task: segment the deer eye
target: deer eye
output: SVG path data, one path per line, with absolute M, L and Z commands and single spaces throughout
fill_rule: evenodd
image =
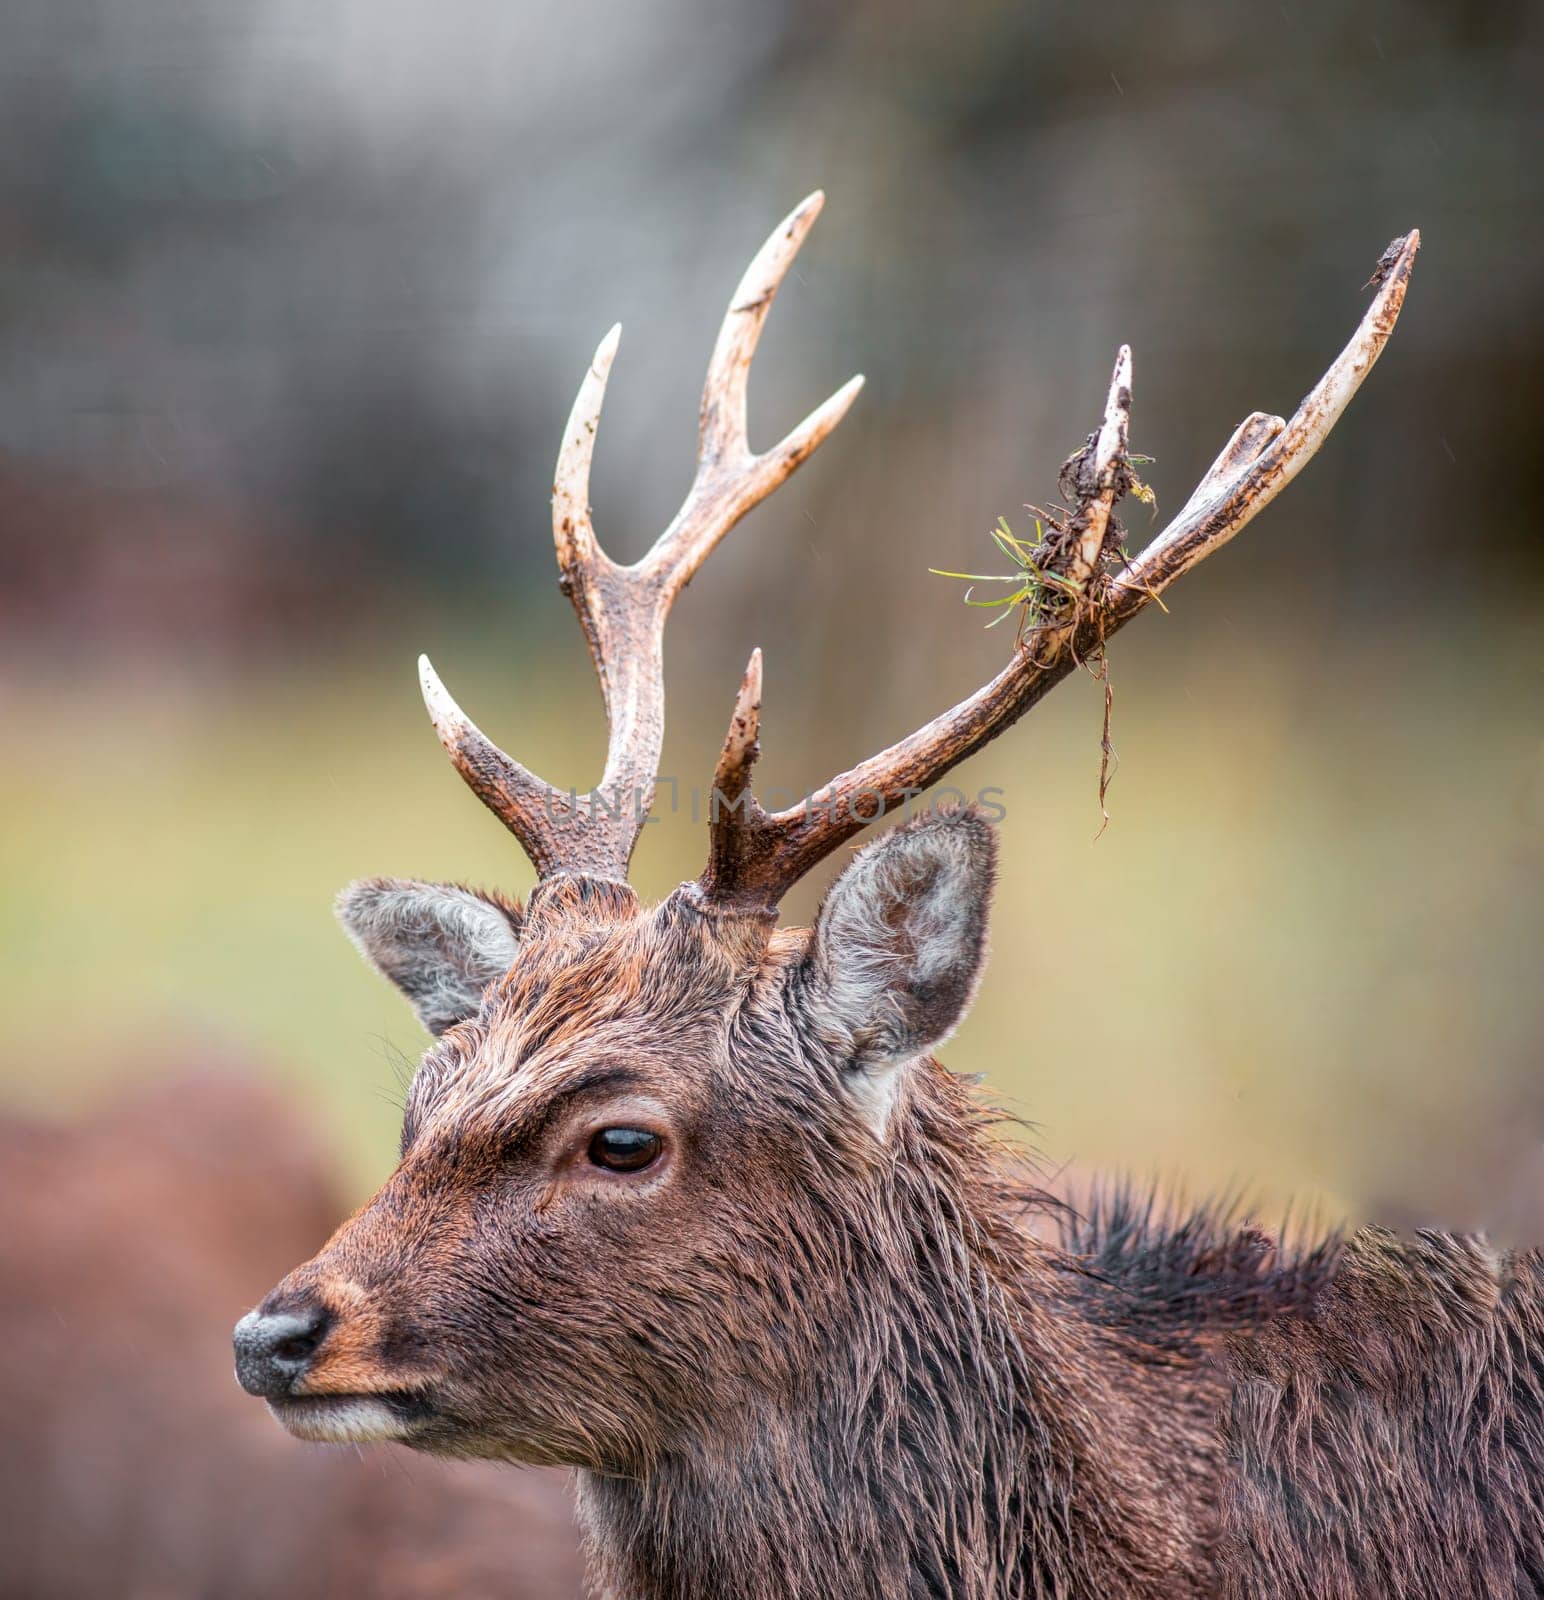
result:
M 644 1129 L 624 1127 L 604 1128 L 593 1135 L 588 1148 L 588 1157 L 593 1164 L 609 1170 L 621 1172 L 637 1172 L 649 1166 L 659 1155 L 663 1142 L 659 1135 Z

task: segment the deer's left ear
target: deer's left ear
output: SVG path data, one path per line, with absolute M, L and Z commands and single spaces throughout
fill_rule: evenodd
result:
M 990 825 L 971 809 L 930 815 L 895 831 L 863 850 L 832 886 L 818 916 L 811 943 L 797 979 L 804 1013 L 816 1034 L 839 1055 L 861 1107 L 877 1134 L 883 1135 L 901 1066 L 943 1042 L 959 1023 L 972 1000 L 983 964 L 989 903 L 995 871 L 996 842 Z
M 477 1013 L 486 986 L 505 974 L 517 958 L 521 908 L 497 896 L 454 885 L 377 878 L 353 883 L 337 898 L 336 913 L 361 954 L 408 997 L 424 1026 L 436 1035 Z

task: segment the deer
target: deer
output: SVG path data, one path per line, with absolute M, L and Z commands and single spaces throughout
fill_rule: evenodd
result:
M 575 608 L 601 687 L 610 737 L 601 782 L 584 796 L 542 780 L 486 737 L 421 657 L 422 690 L 435 731 L 461 777 L 516 837 L 538 875 L 526 901 L 466 886 L 384 878 L 353 883 L 337 903 L 344 930 L 435 1036 L 406 1094 L 399 1163 L 377 1195 L 235 1327 L 237 1377 L 291 1434 L 571 1469 L 597 1593 L 619 1600 L 894 1599 L 1517 1596 L 1544 1592 L 1544 1262 L 1470 1237 L 1351 1231 L 1293 1242 L 1216 1205 L 1173 1216 L 1119 1185 L 1045 1229 L 1043 1199 L 992 1102 L 936 1056 L 970 1005 L 981 974 L 995 867 L 994 825 L 977 805 L 942 803 L 887 831 L 845 863 L 809 928 L 779 926 L 781 898 L 819 863 L 995 739 L 1265 507 L 1321 446 L 1393 333 L 1421 239 L 1413 230 L 1383 253 L 1358 330 L 1290 418 L 1254 412 L 1240 424 L 1176 517 L 1134 558 L 1118 554 L 1116 503 L 1130 490 L 1131 350 L 1120 348 L 1100 425 L 1062 473 L 1068 516 L 1053 532 L 1057 601 L 1022 631 L 1007 665 L 969 697 L 786 809 L 767 810 L 750 783 L 760 748 L 762 661 L 751 654 L 717 760 L 702 875 L 646 906 L 626 878 L 658 781 L 664 711 L 663 632 L 672 604 L 720 539 L 827 439 L 859 393 L 855 377 L 767 451 L 747 436 L 747 375 L 771 301 L 824 201 L 815 193 L 775 229 L 736 288 L 711 353 L 700 409 L 696 472 L 680 510 L 640 561 L 621 566 L 598 543 L 587 498 L 591 455 L 620 329 L 607 334 L 580 386 L 559 452 L 551 507 L 560 586 Z

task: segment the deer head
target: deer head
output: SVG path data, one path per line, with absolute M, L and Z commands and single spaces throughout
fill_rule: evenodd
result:
M 580 797 L 541 781 L 480 733 L 421 662 L 428 712 L 459 773 L 524 846 L 540 878 L 527 904 L 457 886 L 375 879 L 344 891 L 338 912 L 360 951 L 404 992 L 435 1039 L 408 1093 L 399 1166 L 379 1194 L 236 1328 L 238 1374 L 292 1432 L 313 1439 L 393 1438 L 431 1450 L 560 1463 L 635 1479 L 666 1457 L 734 1453 L 748 1436 L 821 1401 L 822 1374 L 881 1362 L 883 1348 L 950 1313 L 918 1283 L 919 1261 L 950 1249 L 959 1195 L 993 1180 L 979 1164 L 979 1117 L 965 1088 L 932 1058 L 968 1007 L 982 964 L 994 855 L 992 828 L 971 808 L 929 814 L 860 851 L 833 884 L 811 931 L 776 927 L 779 898 L 820 860 L 1000 734 L 1183 573 L 1225 543 L 1297 473 L 1326 436 L 1390 336 L 1420 240 L 1412 232 L 1383 258 L 1375 297 L 1353 339 L 1290 420 L 1255 413 L 1241 424 L 1176 518 L 1127 566 L 1108 560 L 1113 507 L 1132 482 L 1127 454 L 1132 358 L 1119 351 L 1102 422 L 1064 478 L 1074 502 L 1057 575 L 1068 605 L 1026 632 L 1003 671 L 966 700 L 783 812 L 766 812 L 750 789 L 761 711 L 761 657 L 751 656 L 716 767 L 706 868 L 657 906 L 643 906 L 624 879 L 655 785 L 663 725 L 662 633 L 671 604 L 721 537 L 825 440 L 859 392 L 856 377 L 770 451 L 754 453 L 745 430 L 747 373 L 771 300 L 823 202 L 816 193 L 779 225 L 741 281 L 717 337 L 702 398 L 696 478 L 677 517 L 636 565 L 619 566 L 598 546 L 587 505 L 590 458 L 618 331 L 604 339 L 579 391 L 559 456 L 553 502 L 559 576 L 588 640 L 611 725 L 608 757 L 597 789 Z

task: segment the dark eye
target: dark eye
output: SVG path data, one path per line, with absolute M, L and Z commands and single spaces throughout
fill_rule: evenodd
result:
M 663 1140 L 656 1134 L 640 1128 L 614 1127 L 600 1130 L 592 1137 L 588 1149 L 589 1160 L 595 1165 L 618 1172 L 635 1172 L 647 1167 L 659 1156 Z

